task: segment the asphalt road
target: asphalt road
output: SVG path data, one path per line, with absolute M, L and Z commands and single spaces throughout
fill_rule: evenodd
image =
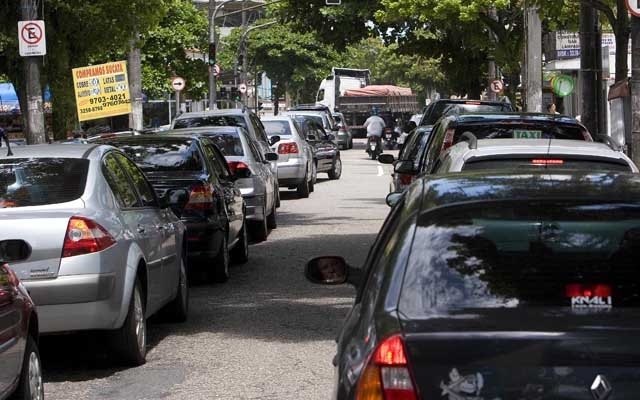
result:
M 95 399 L 305 399 L 329 399 L 332 390 L 333 368 L 331 362 L 335 349 L 334 339 L 356 293 L 351 286 L 318 286 L 307 282 L 303 275 L 305 262 L 314 256 L 335 254 L 342 255 L 353 265 L 361 265 L 389 209 L 385 203 L 389 180 L 388 167 L 366 158 L 363 139 L 357 139 L 353 150 L 342 151 L 343 169 L 342 179 L 331 181 L 322 173 L 309 199 L 297 199 L 294 191 L 281 191 L 282 204 L 278 211 L 278 228 L 272 231 L 267 241 L 250 246 L 250 260 L 246 264 L 232 267 L 230 281 L 221 285 L 200 285 L 191 287 L 190 316 L 185 324 L 169 324 L 153 320 L 148 324 L 149 348 L 146 365 L 135 368 L 119 367 L 107 351 L 105 337 L 98 333 L 43 338 L 41 348 L 45 377 L 45 393 L 48 400 Z

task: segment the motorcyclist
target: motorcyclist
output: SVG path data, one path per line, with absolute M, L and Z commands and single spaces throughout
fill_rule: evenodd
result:
M 371 114 L 363 124 L 367 131 L 366 138 L 367 136 L 367 146 L 365 151 L 368 152 L 369 150 L 369 145 L 371 140 L 376 140 L 381 147 L 381 139 L 386 123 L 378 114 L 378 110 L 374 107 L 371 111 Z

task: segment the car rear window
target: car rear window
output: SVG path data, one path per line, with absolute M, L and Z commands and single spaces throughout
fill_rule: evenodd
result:
M 214 143 L 218 146 L 222 153 L 226 156 L 244 156 L 244 151 L 242 145 L 241 139 L 238 132 L 222 132 L 218 133 L 207 134 L 207 137 Z
M 568 308 L 608 308 L 640 306 L 640 271 L 637 262 L 640 252 L 640 204 L 588 202 L 580 203 L 564 201 L 498 201 L 452 206 L 422 214 L 419 218 L 400 298 L 400 312 L 412 318 L 431 318 L 453 309 L 534 307 L 538 306 Z
M 492 103 L 484 104 L 477 102 L 470 101 L 467 103 L 459 103 L 437 102 L 433 104 L 428 111 L 428 113 L 424 115 L 420 125 L 431 125 L 435 124 L 437 120 L 445 114 L 454 113 L 486 112 L 506 112 L 513 111 L 513 106 L 509 103 Z
M 262 121 L 265 128 L 266 132 L 269 137 L 276 135 L 283 137 L 287 137 L 292 135 L 289 122 L 287 121 Z
M 196 141 L 190 138 L 180 138 L 159 137 L 151 139 L 147 139 L 133 142 L 129 141 L 123 142 L 113 141 L 107 142 L 119 148 L 125 153 L 144 171 L 168 171 L 172 170 L 183 171 L 202 171 L 204 167 L 201 155 L 197 146 Z
M 83 159 L 59 158 L 46 158 L 28 159 L 23 159 L 0 160 L 0 208 L 33 206 L 63 203 L 75 200 L 81 197 L 84 192 L 89 164 L 89 160 Z
M 529 156 L 525 158 L 487 159 L 469 159 L 462 167 L 462 171 L 469 171 L 495 169 L 501 170 L 532 169 L 549 168 L 567 170 L 608 171 L 624 171 L 631 172 L 632 170 L 628 163 L 617 159 L 591 159 L 573 158 L 561 156 L 551 156 L 547 157 L 533 156 Z
M 198 116 L 179 118 L 175 120 L 173 129 L 196 127 L 217 126 L 236 126 L 248 129 L 245 119 L 243 115 L 217 115 L 213 116 Z
M 461 123 L 456 126 L 453 141 L 457 142 L 464 132 L 470 132 L 480 139 L 512 138 L 519 139 L 543 139 L 550 138 L 554 139 L 585 140 L 591 140 L 590 136 L 580 125 L 554 123 L 553 121 L 543 122 L 515 121 L 508 121 L 491 120 L 481 123 L 477 123 L 469 124 Z

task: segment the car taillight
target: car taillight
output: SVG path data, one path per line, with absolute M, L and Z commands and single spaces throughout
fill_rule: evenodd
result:
M 68 224 L 65 236 L 62 253 L 62 258 L 98 252 L 107 249 L 116 243 L 115 239 L 110 235 L 106 229 L 91 219 L 80 217 L 71 217 Z
M 583 284 L 576 283 L 572 284 L 567 284 L 565 287 L 565 297 L 578 297 L 582 296 L 587 297 L 607 297 L 612 295 L 611 286 L 606 284 Z
M 185 210 L 200 210 L 200 211 L 213 209 L 213 191 L 209 185 L 195 185 L 191 187 L 188 203 L 185 206 Z
M 403 185 L 410 185 L 412 182 L 414 178 L 414 176 L 406 174 L 400 174 L 400 183 Z
M 227 163 L 231 173 L 235 175 L 238 170 L 245 169 L 250 171 L 250 167 L 245 163 L 240 161 L 229 161 Z
M 454 135 L 455 130 L 451 128 L 446 131 L 443 143 L 442 142 L 441 152 L 447 149 L 453 145 Z
M 20 282 L 19 279 L 15 273 L 8 265 L 9 264 L 2 264 L 0 267 L 4 272 L 6 275 L 7 282 L 12 286 L 18 286 Z
M 565 162 L 564 161 L 560 159 L 534 159 L 530 162 L 534 165 L 561 165 Z
M 278 154 L 295 154 L 299 153 L 298 146 L 295 142 L 291 142 L 289 143 L 281 143 L 278 147 Z
M 388 338 L 381 342 L 376 349 L 364 370 L 358 384 L 356 396 L 356 400 L 417 400 L 417 395 L 409 369 L 408 360 L 404 349 L 404 345 L 401 337 L 397 335 Z

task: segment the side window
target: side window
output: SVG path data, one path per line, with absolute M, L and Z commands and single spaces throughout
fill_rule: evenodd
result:
M 143 206 L 146 207 L 158 207 L 158 205 L 154 190 L 145 177 L 142 171 L 130 160 L 123 155 L 117 154 L 115 156 L 120 164 L 122 165 L 122 169 L 127 171 L 131 177 L 132 181 L 138 192 Z
M 256 133 L 257 139 L 265 142 L 268 143 L 268 139 L 265 128 L 264 127 L 261 121 L 255 115 L 251 114 L 250 119 Z
M 257 149 L 256 145 L 253 141 L 249 140 L 248 141 L 249 147 L 254 158 L 257 162 L 262 162 L 265 160 L 264 159 L 260 151 Z
M 423 159 L 420 164 L 422 165 L 422 172 L 423 172 L 429 169 L 431 164 L 439 157 L 442 144 L 444 137 L 444 133 L 446 129 L 446 124 L 440 123 L 435 126 L 431 134 L 427 143 L 427 147 L 425 153 L 424 151 Z
M 109 153 L 103 158 L 102 171 L 117 201 L 121 208 L 130 208 L 137 207 L 139 204 L 135 189 L 129 179 L 125 171 L 117 161 L 113 153 Z
M 216 147 L 208 141 L 203 145 L 206 155 L 209 160 L 217 176 L 224 180 L 230 180 L 230 173 L 227 166 L 226 161 L 224 157 Z

